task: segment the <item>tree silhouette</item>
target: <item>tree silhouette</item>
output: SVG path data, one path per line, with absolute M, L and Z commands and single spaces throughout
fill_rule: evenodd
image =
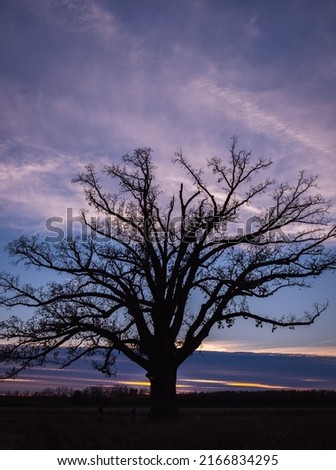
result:
M 43 365 L 50 359 L 65 367 L 84 356 L 91 356 L 96 368 L 106 374 L 113 374 L 116 352 L 120 351 L 146 371 L 151 387 L 151 416 L 176 415 L 176 380 L 178 367 L 198 348 L 214 326 L 231 327 L 237 317 L 252 320 L 258 326 L 269 324 L 272 329 L 311 324 L 328 306 L 317 304 L 300 319 L 290 315 L 275 318 L 250 310 L 248 298 L 266 298 L 283 288 L 291 286 L 306 287 L 308 280 L 336 267 L 336 254 L 330 242 L 336 235 L 336 227 L 330 224 L 328 203 L 316 191 L 316 178 L 300 172 L 295 185 L 260 178 L 260 171 L 269 169 L 271 162 L 262 158 L 254 160 L 250 152 L 237 150 L 237 139 L 233 138 L 227 162 L 219 158 L 210 158 L 204 170 L 195 169 L 180 152 L 176 153 L 174 162 L 184 170 L 190 181 L 188 190 L 183 183 L 174 197 L 169 198 L 161 192 L 155 180 L 155 171 L 150 148 L 139 148 L 131 155 L 123 156 L 123 165 L 107 164 L 99 177 L 93 165 L 86 166 L 86 172 L 77 176 L 73 181 L 83 186 L 87 202 L 99 216 L 93 217 L 84 209 L 81 215 L 89 234 L 74 236 L 52 243 L 37 236 L 24 236 L 8 244 L 9 253 L 30 267 L 42 268 L 67 275 L 38 288 L 20 282 L 19 278 L 9 273 L 1 273 L 1 304 L 8 307 L 23 306 L 36 308 L 34 315 L 25 321 L 16 316 L 0 323 L 0 359 L 16 366 L 6 374 L 12 376 L 26 368 Z M 114 193 L 107 192 L 104 188 L 108 176 L 119 186 Z M 257 210 L 257 202 L 268 196 L 269 208 Z

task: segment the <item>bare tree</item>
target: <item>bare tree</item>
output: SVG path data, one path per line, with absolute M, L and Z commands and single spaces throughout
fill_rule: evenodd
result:
M 23 236 L 9 244 L 9 253 L 30 267 L 41 268 L 67 275 L 40 288 L 24 283 L 8 272 L 0 275 L 1 304 L 8 307 L 23 306 L 36 308 L 34 315 L 25 321 L 15 316 L 0 323 L 0 359 L 16 366 L 7 373 L 12 376 L 27 368 L 53 360 L 65 367 L 83 356 L 92 356 L 96 368 L 106 374 L 114 373 L 115 352 L 119 351 L 146 370 L 151 387 L 151 415 L 156 416 L 176 414 L 176 380 L 178 367 L 198 348 L 214 326 L 231 327 L 237 317 L 254 321 L 258 327 L 268 323 L 272 329 L 311 324 L 326 309 L 326 305 L 315 305 L 310 313 L 305 312 L 301 318 L 286 316 L 276 318 L 251 311 L 248 304 L 249 297 L 266 298 L 283 288 L 291 286 L 307 287 L 308 280 L 336 267 L 336 255 L 331 242 L 335 238 L 336 228 L 329 220 L 329 204 L 316 191 L 316 178 L 300 172 L 295 185 L 260 178 L 260 172 L 269 169 L 271 162 L 263 159 L 253 159 L 250 152 L 237 150 L 237 139 L 233 138 L 227 162 L 219 158 L 210 158 L 204 171 L 195 169 L 179 151 L 175 156 L 175 163 L 185 171 L 191 181 L 187 191 L 182 183 L 176 195 L 169 199 L 161 193 L 155 179 L 155 172 L 150 148 L 141 148 L 123 157 L 123 165 L 108 164 L 99 177 L 93 165 L 86 166 L 86 172 L 77 176 L 74 181 L 82 185 L 88 203 L 100 217 L 92 217 L 84 209 L 81 214 L 90 234 L 84 237 L 69 237 L 56 243 L 47 242 L 36 236 Z M 120 185 L 113 193 L 105 191 L 103 181 L 108 176 Z M 257 210 L 257 202 L 269 197 L 269 208 Z M 199 307 L 191 309 L 190 298 L 199 299 Z M 245 219 L 245 228 L 235 229 Z

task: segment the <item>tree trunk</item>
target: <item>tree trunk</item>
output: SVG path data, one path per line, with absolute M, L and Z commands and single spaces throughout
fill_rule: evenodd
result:
M 147 374 L 151 384 L 150 391 L 150 401 L 151 405 L 150 412 L 150 417 L 154 419 L 158 419 L 166 417 L 176 417 L 178 413 L 176 394 L 176 385 L 177 373 L 176 368 L 166 367 L 162 367 L 154 372 Z

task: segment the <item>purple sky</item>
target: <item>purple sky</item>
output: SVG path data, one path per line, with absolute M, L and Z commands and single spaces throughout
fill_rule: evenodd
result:
M 67 206 L 76 212 L 85 204 L 79 188 L 72 185 L 70 179 L 89 161 L 101 166 L 107 161 L 117 161 L 121 155 L 143 145 L 152 146 L 162 188 L 172 193 L 183 177 L 170 161 L 179 147 L 197 165 L 203 165 L 206 157 L 225 154 L 233 134 L 238 135 L 242 147 L 274 160 L 271 175 L 282 181 L 294 181 L 300 168 L 320 176 L 320 191 L 335 204 L 336 92 L 336 3 L 332 0 L 254 0 L 138 0 L 0 0 L 0 201 L 1 251 L 8 241 L 24 233 L 44 232 L 44 221 L 51 216 L 65 217 Z M 336 299 L 335 276 L 327 275 L 313 283 L 312 289 L 282 291 L 271 299 L 253 304 L 254 311 L 264 314 L 301 313 L 315 302 L 329 299 L 330 308 L 313 327 L 271 333 L 269 328 L 258 329 L 251 323 L 237 321 L 235 328 L 215 331 L 202 348 L 208 350 L 299 353 L 336 355 Z M 45 281 L 45 274 L 24 273 L 36 282 Z M 10 269 L 6 255 L 1 254 L 1 268 Z M 8 312 L 0 310 L 0 315 L 7 316 Z

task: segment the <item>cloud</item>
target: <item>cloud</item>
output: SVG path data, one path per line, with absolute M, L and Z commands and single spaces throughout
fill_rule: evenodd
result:
M 119 30 L 119 26 L 112 12 L 104 7 L 99 3 L 92 0 L 45 0 L 36 2 L 37 11 L 48 16 L 51 21 L 56 21 L 66 33 L 80 33 L 93 34 L 105 40 L 110 40 L 118 34 Z
M 0 183 L 2 190 L 0 196 L 0 203 L 2 207 L 1 220 L 6 226 L 26 231 L 42 230 L 45 219 L 50 216 L 62 216 L 68 206 L 77 210 L 84 205 L 79 188 L 71 186 L 71 177 L 81 170 L 81 166 L 77 158 L 61 154 L 52 149 L 24 144 L 23 142 L 17 143 L 14 147 L 2 149 L 7 157 L 0 163 Z M 17 157 L 9 161 L 8 155 L 14 151 Z
M 204 341 L 199 349 L 200 352 L 224 352 L 249 351 L 255 353 L 264 353 L 293 354 L 323 356 L 327 356 L 336 357 L 336 345 L 334 340 L 326 340 L 309 344 L 309 340 L 304 344 L 291 344 L 274 346 L 273 341 L 272 340 L 268 346 L 266 341 L 261 343 L 255 337 L 254 340 L 251 334 L 250 340 L 234 339 L 219 340 L 213 338 L 208 341 Z
M 188 384 L 192 384 L 196 387 L 202 387 L 218 389 L 235 388 L 242 389 L 246 388 L 251 389 L 274 390 L 281 390 L 293 388 L 289 386 L 275 385 L 271 385 L 260 383 L 255 382 L 233 381 L 224 380 L 202 379 L 181 379 L 182 382 L 187 382 Z
M 274 165 L 270 170 L 278 181 L 295 183 L 299 170 L 304 169 L 308 174 L 319 175 L 320 192 L 328 199 L 336 201 L 335 187 L 333 183 L 333 174 L 336 169 L 336 161 L 334 157 L 335 137 L 327 123 L 330 119 L 330 105 L 311 102 L 293 96 L 288 90 L 276 89 L 265 91 L 251 91 L 247 88 L 239 87 L 233 84 L 231 79 L 227 80 L 216 71 L 210 69 L 209 72 L 193 78 L 177 91 L 179 108 L 184 113 L 184 121 L 194 133 L 186 134 L 186 147 L 195 148 L 199 163 L 204 154 L 223 154 L 222 150 L 218 151 L 220 139 L 236 133 L 240 138 L 240 147 L 252 151 L 254 155 L 263 155 L 274 161 Z M 194 143 L 190 142 L 190 136 L 194 137 Z
M 226 385 L 242 388 L 250 384 L 264 384 L 266 388 L 270 387 L 309 388 L 335 388 L 336 384 L 334 378 L 336 363 L 335 357 L 324 357 L 278 354 L 226 353 L 206 352 L 199 355 L 195 354 L 186 361 L 181 367 L 180 378 L 184 378 L 208 381 L 210 386 L 212 381 L 226 382 Z M 225 383 L 218 383 L 218 388 L 223 387 Z
M 272 345 L 267 347 L 265 344 L 259 345 L 253 343 L 251 338 L 251 341 L 235 340 L 223 340 L 225 341 L 215 340 L 205 341 L 199 349 L 200 352 L 229 352 L 244 351 L 248 350 L 252 353 L 268 354 L 275 353 L 282 354 L 305 355 L 325 356 L 336 357 L 336 347 L 334 340 L 328 340 L 317 343 L 304 345 L 290 345 L 276 346 Z
M 190 20 L 186 26 L 186 35 L 189 40 L 182 42 L 171 41 L 174 28 L 168 37 L 158 35 L 160 23 L 154 22 L 149 34 L 144 36 L 144 30 L 133 32 L 128 23 L 117 24 L 114 12 L 103 2 L 68 0 L 33 1 L 33 8 L 69 33 L 80 32 L 84 40 L 91 38 L 93 43 L 86 49 L 81 42 L 70 46 L 69 38 L 60 38 L 64 54 L 44 55 L 41 59 L 45 62 L 44 77 L 38 77 L 38 70 L 33 71 L 40 87 L 4 79 L 0 83 L 1 129 L 5 138 L 0 147 L 2 161 L 17 161 L 16 165 L 6 166 L 6 171 L 12 171 L 17 184 L 21 173 L 17 169 L 24 160 L 38 161 L 46 171 L 34 171 L 30 178 L 34 185 L 24 191 L 32 197 L 31 214 L 35 207 L 40 214 L 46 195 L 50 204 L 58 207 L 69 178 L 70 170 L 76 173 L 79 164 L 92 160 L 98 164 L 108 158 L 114 159 L 138 146 L 149 145 L 155 149 L 154 158 L 165 187 L 170 188 L 171 182 L 181 178 L 177 168 L 171 165 L 170 160 L 175 150 L 180 147 L 195 163 L 203 164 L 205 157 L 225 152 L 229 138 L 234 132 L 242 137 L 242 146 L 275 158 L 274 172 L 283 179 L 293 179 L 303 164 L 309 172 L 317 173 L 316 162 L 318 154 L 318 171 L 321 175 L 322 192 L 329 197 L 335 197 L 332 175 L 334 139 L 332 129 L 323 125 L 332 120 L 333 112 L 329 104 L 306 100 L 293 95 L 293 88 L 271 84 L 272 76 L 264 78 L 258 89 L 251 85 L 258 82 L 265 70 L 265 66 L 260 70 L 243 60 L 240 55 L 227 57 L 225 67 L 191 40 L 196 25 Z M 260 14 L 244 15 L 247 34 L 257 36 L 259 32 Z M 124 41 L 107 43 L 105 48 L 94 42 L 98 37 L 105 39 L 120 34 Z M 49 176 L 59 187 L 57 196 L 48 182 L 47 169 L 50 161 L 59 160 L 57 168 L 50 166 Z M 19 190 L 13 197 L 13 202 L 21 203 L 24 199 Z M 157 37 L 166 40 L 164 44 L 154 42 Z
M 260 37 L 262 33 L 260 28 L 258 24 L 258 20 L 259 16 L 260 15 L 256 14 L 251 17 L 250 18 L 245 28 L 248 38 L 253 39 Z
M 205 352 L 201 354 L 196 352 L 180 367 L 178 378 L 178 386 L 180 390 L 197 391 L 256 389 L 328 389 L 336 389 L 335 374 L 336 358 L 278 354 L 225 353 Z M 5 381 L 0 384 L 0 390 L 39 390 L 49 387 L 65 386 L 76 388 L 83 388 L 89 386 L 111 386 L 123 384 L 131 386 L 144 387 L 149 384 L 145 378 L 145 372 L 120 354 L 117 361 L 117 374 L 115 379 L 106 379 L 102 374 L 91 368 L 91 359 L 81 359 L 67 369 L 61 370 L 52 367 L 34 368 L 20 374 L 18 381 Z M 0 373 L 5 369 L 1 366 Z
M 332 149 L 327 147 L 323 142 L 313 136 L 306 133 L 298 127 L 296 128 L 287 123 L 279 116 L 268 111 L 266 107 L 258 103 L 258 95 L 242 89 L 237 88 L 231 85 L 219 85 L 212 79 L 206 76 L 197 78 L 190 82 L 187 86 L 185 95 L 188 100 L 188 105 L 197 108 L 203 107 L 206 111 L 207 115 L 216 115 L 221 114 L 227 119 L 238 122 L 255 134 L 261 134 L 272 137 L 279 140 L 284 139 L 291 141 L 302 146 L 308 147 L 328 155 L 329 156 L 333 155 Z M 276 92 L 269 96 L 269 101 L 280 101 L 280 96 L 276 99 Z

